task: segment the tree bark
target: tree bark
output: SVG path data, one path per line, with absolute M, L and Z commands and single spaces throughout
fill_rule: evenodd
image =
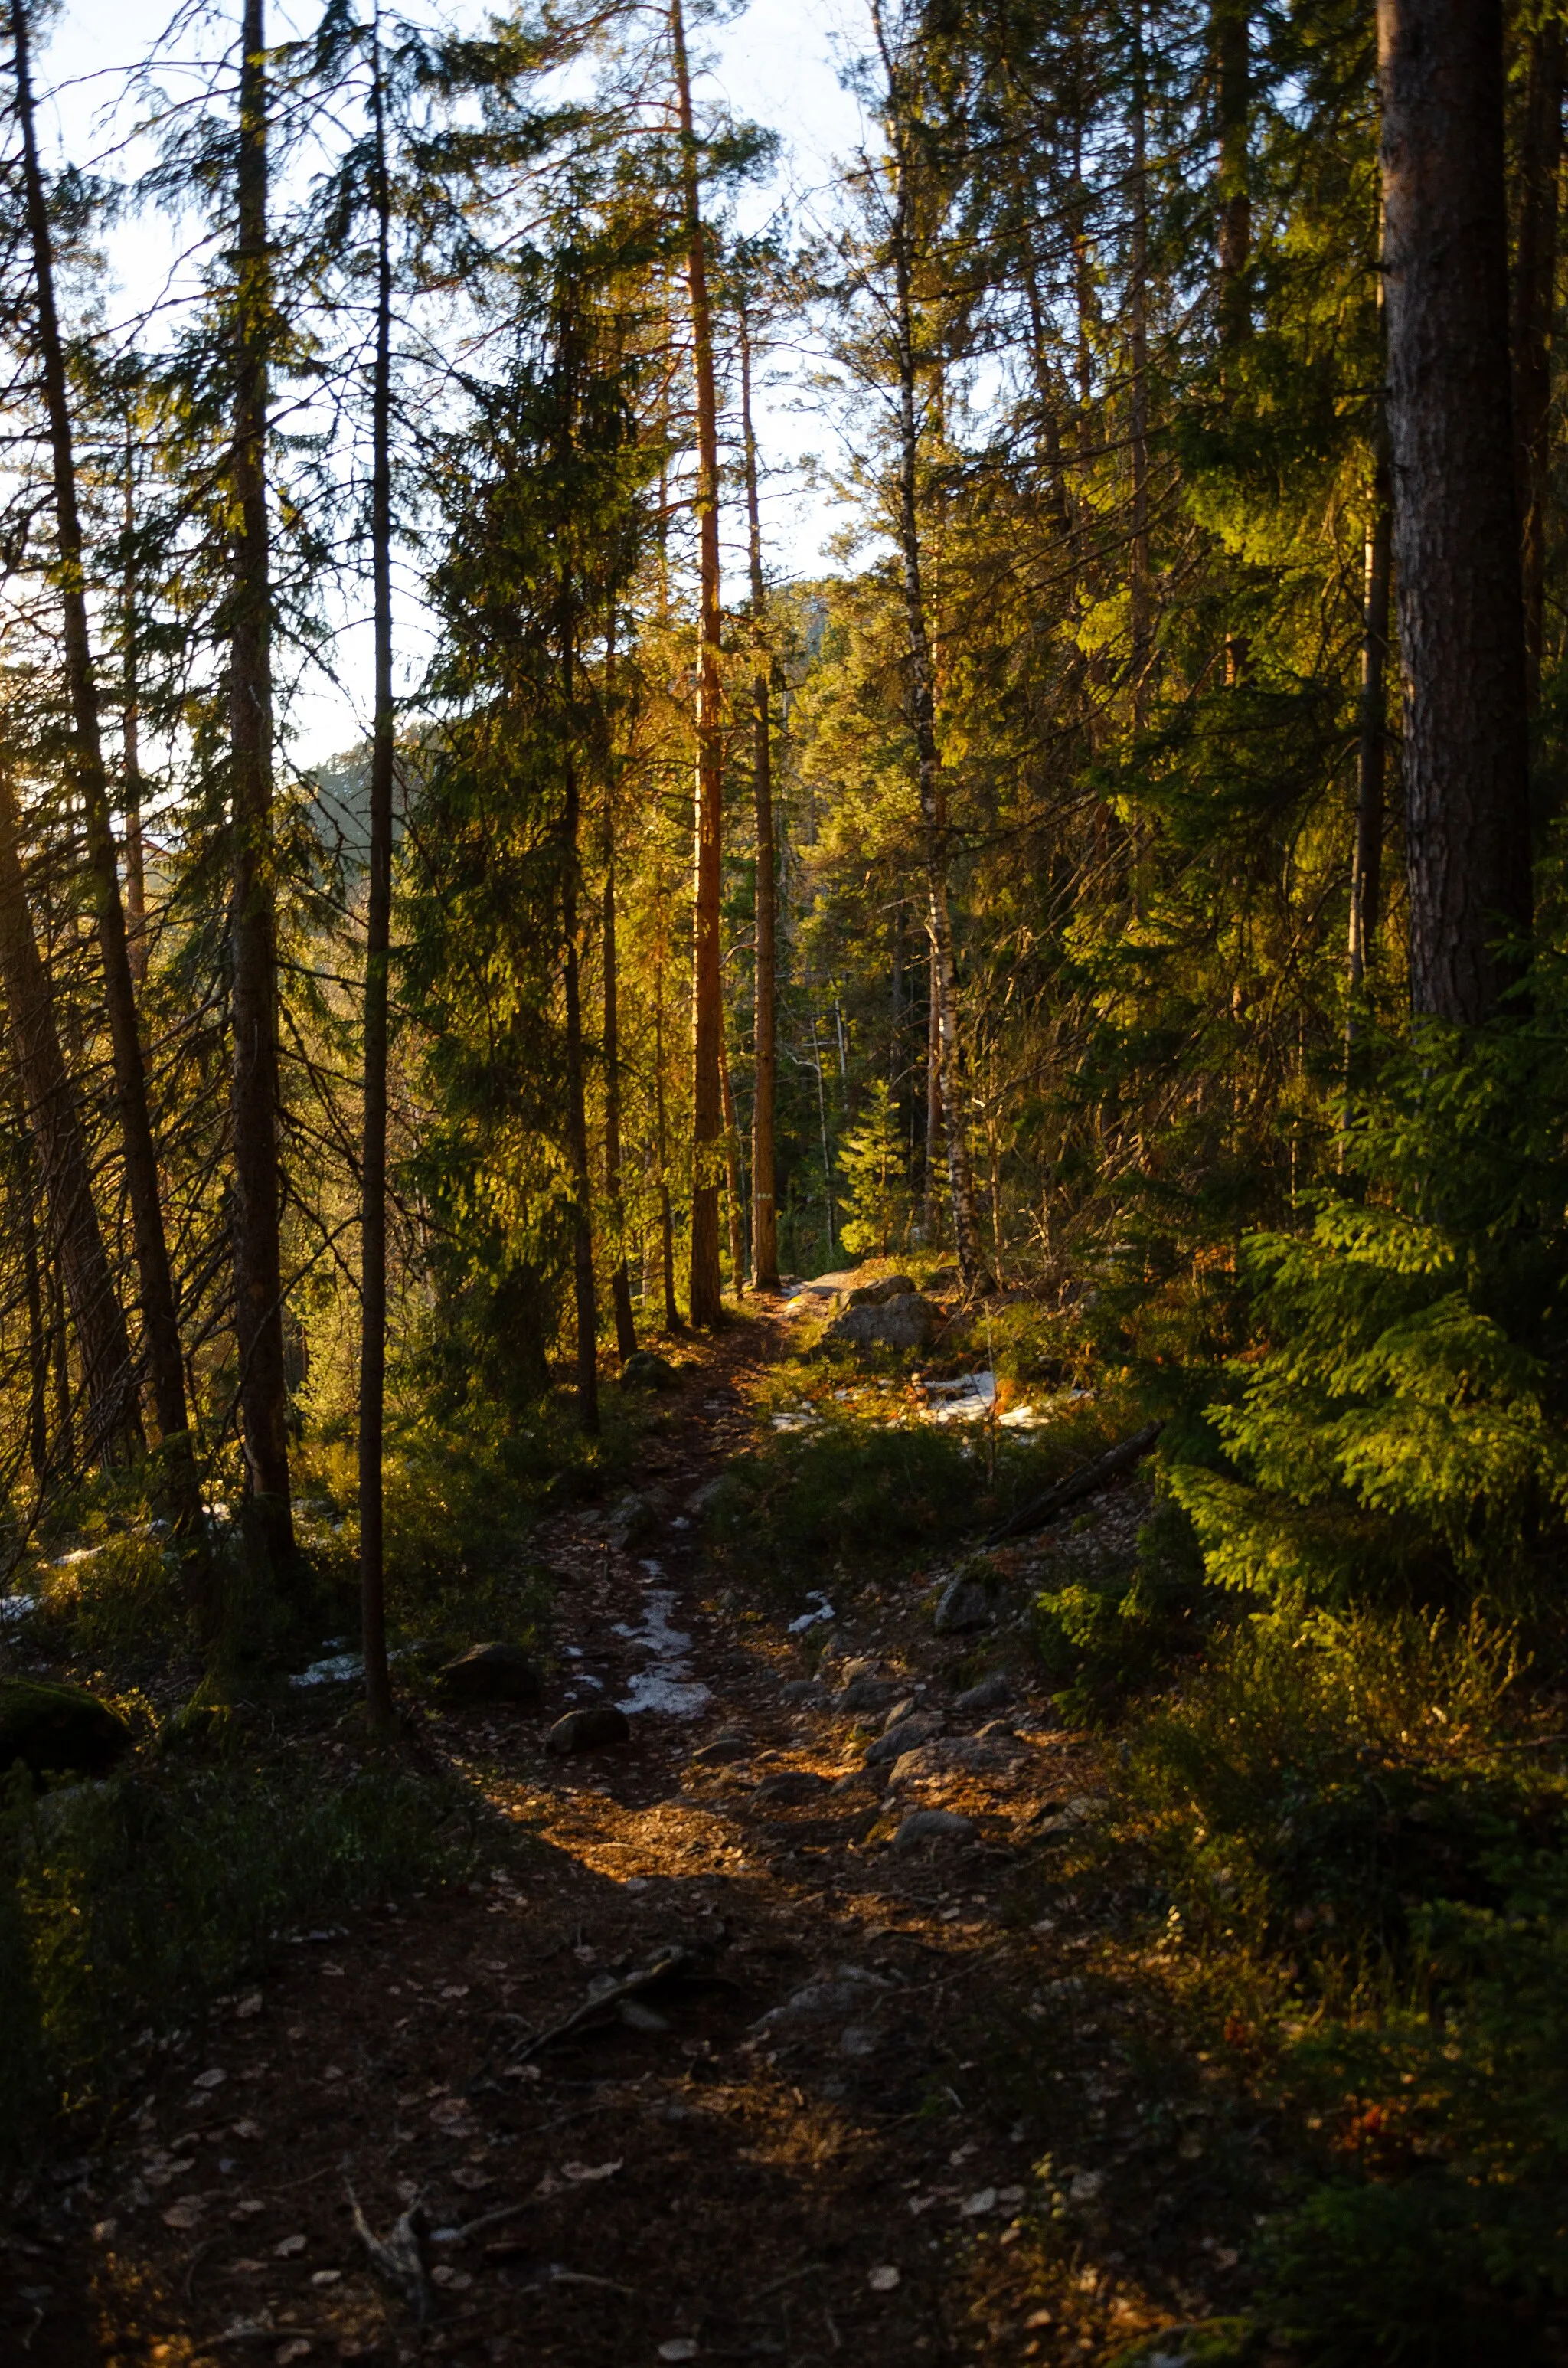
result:
M 751 336 L 744 293 L 739 307 L 742 405 L 752 620 L 757 646 L 753 676 L 753 777 L 756 850 L 756 986 L 752 1144 L 753 1278 L 757 1291 L 778 1290 L 775 1130 L 777 1089 L 777 887 L 775 825 L 773 808 L 769 659 L 766 638 L 767 594 L 762 561 L 756 450 L 751 407 Z
M 1347 967 L 1352 1006 L 1361 991 L 1380 916 L 1387 748 L 1386 681 L 1391 598 L 1392 518 L 1386 401 L 1380 385 L 1373 421 L 1370 500 L 1365 538 L 1364 598 L 1358 751 L 1358 789 L 1348 932 Z M 1380 347 L 1384 325 L 1381 275 L 1379 299 Z M 1347 1017 L 1347 1053 L 1356 1018 L 1353 1007 Z
M 121 712 L 125 874 L 128 956 L 134 986 L 139 992 L 145 984 L 150 951 L 146 905 L 145 866 L 142 817 L 142 786 L 139 757 L 140 711 L 134 456 L 132 416 L 128 407 L 125 454 L 126 475 L 123 517 L 125 552 L 122 590 L 123 658 Z
M 611 1273 L 611 1292 L 618 1353 L 623 1361 L 637 1349 L 626 1247 L 626 1215 L 622 1178 L 621 1089 L 619 1043 L 613 752 L 607 750 L 603 817 L 602 959 L 603 972 L 603 1049 L 606 1102 L 605 1144 L 606 1196 L 614 1257 Z
M 1149 509 L 1147 284 L 1148 269 L 1148 201 L 1146 146 L 1146 80 L 1142 0 L 1135 0 L 1133 37 L 1132 216 L 1129 272 L 1130 453 L 1132 500 L 1129 587 L 1131 620 L 1131 720 L 1135 736 L 1146 729 L 1153 634 Z
M 390 970 L 394 744 L 392 594 L 391 321 L 391 205 L 379 7 L 372 24 L 371 82 L 377 277 L 376 331 L 372 386 L 371 553 L 372 557 L 374 701 L 369 791 L 366 962 L 363 1023 L 364 1087 L 361 1172 L 361 1335 L 358 1453 L 359 1565 L 367 1718 L 372 1732 L 385 1735 L 393 1722 L 386 1634 L 384 1568 L 384 1426 L 387 1308 L 387 1192 Z
M 237 245 L 233 320 L 234 402 L 231 472 L 234 515 L 230 660 L 232 802 L 233 1242 L 235 1327 L 240 1363 L 239 1406 L 255 1532 L 275 1567 L 292 1552 L 282 1297 L 278 1145 L 278 979 L 272 808 L 271 603 L 267 477 L 269 336 L 274 292 L 268 237 L 267 89 L 263 0 L 244 0 L 237 184 Z
M 722 1021 L 721 905 L 722 737 L 720 659 L 722 626 L 717 403 L 698 155 L 681 0 L 670 0 L 670 25 L 680 134 L 681 188 L 696 393 L 698 471 L 696 504 L 699 548 L 699 606 L 696 712 L 697 769 L 695 833 L 693 1118 L 689 1315 L 693 1325 L 710 1326 L 722 1315 L 718 1201 L 722 1163 L 720 1039 Z
M 1251 87 L 1251 0 L 1214 0 L 1211 26 L 1214 63 L 1218 142 L 1218 223 L 1219 310 L 1221 344 L 1233 347 L 1245 338 L 1249 325 L 1247 278 L 1252 243 L 1249 145 Z
M 725 1038 L 722 1028 L 720 1041 L 721 1089 L 723 1116 L 727 1214 L 733 1294 L 738 1299 L 744 1297 L 746 1267 L 745 1253 L 744 1202 L 739 1152 L 739 1133 Z
M 1500 941 L 1528 933 L 1531 913 L 1523 602 L 1510 397 L 1503 122 L 1502 25 L 1499 0 L 1378 0 L 1395 591 L 1404 682 L 1403 743 L 1412 997 L 1415 1013 L 1469 1026 L 1489 1018 L 1517 964 Z
M 51 990 L 33 933 L 21 869 L 19 820 L 10 779 L 0 773 L 0 961 L 13 1047 L 44 1187 L 55 1265 L 70 1306 L 80 1354 L 91 1460 L 118 1463 L 142 1444 L 136 1383 L 124 1314 L 117 1293 L 93 1197 L 86 1146 L 57 1031 Z
M 1520 518 L 1528 701 L 1532 713 L 1539 704 L 1544 622 L 1544 589 L 1551 386 L 1551 344 L 1558 243 L 1559 184 L 1563 145 L 1564 47 L 1562 25 L 1548 17 L 1530 33 L 1519 167 L 1520 197 L 1512 309 L 1512 348 L 1517 488 Z
M 655 975 L 654 1041 L 655 1145 L 659 1177 L 661 1275 L 664 1301 L 664 1318 L 665 1329 L 673 1332 L 683 1327 L 676 1294 L 673 1211 L 668 1178 L 668 1136 L 665 1078 L 664 973 L 662 959 Z
M 26 0 L 12 0 L 12 21 L 26 204 L 37 298 L 39 348 L 50 435 L 66 671 L 73 719 L 73 768 L 83 801 L 97 931 L 100 951 L 122 1152 L 142 1308 L 144 1345 L 158 1427 L 165 1449 L 169 1503 L 181 1527 L 197 1519 L 197 1481 L 190 1449 L 176 1307 L 165 1236 L 131 965 L 120 895 L 86 604 L 84 544 L 79 517 L 74 445 L 63 349 L 55 302 L 52 235 L 36 141 Z
M 41 1497 L 48 1483 L 50 1467 L 48 1425 L 49 1341 L 45 1326 L 37 1213 L 37 1179 L 25 1096 L 18 1084 L 16 1095 L 16 1128 L 12 1147 L 12 1169 L 21 1235 L 24 1292 L 28 1329 L 28 1456 L 36 1492 Z
M 561 836 L 561 900 L 566 1036 L 567 1147 L 573 1179 L 573 1251 L 578 1421 L 585 1433 L 596 1435 L 599 1427 L 597 1376 L 597 1328 L 592 1225 L 592 1188 L 588 1152 L 578 936 L 580 797 L 577 765 L 571 741 L 574 696 L 574 624 L 568 609 L 573 594 L 569 587 L 562 626 L 561 666 L 566 751 Z
M 893 168 L 893 209 L 889 235 L 894 279 L 893 321 L 899 387 L 898 538 L 902 558 L 907 635 L 911 718 L 915 744 L 927 900 L 926 920 L 940 1046 L 940 1077 L 955 1241 L 964 1283 L 974 1292 L 992 1289 L 978 1220 L 964 1119 L 963 1082 L 949 889 L 949 818 L 936 728 L 931 653 L 924 595 L 917 503 L 918 438 L 913 282 L 910 171 L 900 71 L 887 42 L 878 6 L 873 12 L 887 80 L 888 131 Z

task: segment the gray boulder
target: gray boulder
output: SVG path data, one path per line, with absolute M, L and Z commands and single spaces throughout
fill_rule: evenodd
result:
M 912 1278 L 901 1275 L 893 1275 L 871 1283 L 855 1288 L 848 1294 L 849 1308 L 862 1306 L 883 1306 L 892 1300 L 917 1292 L 917 1286 Z
M 28 1679 L 0 1679 L 0 1773 L 19 1759 L 35 1778 L 48 1774 L 106 1775 L 133 1745 L 130 1727 L 117 1713 L 84 1688 Z
M 558 1756 L 622 1744 L 631 1739 L 631 1725 L 625 1714 L 613 1705 L 602 1704 L 570 1712 L 555 1722 L 545 1736 L 545 1749 Z
M 674 1387 L 677 1379 L 676 1369 L 665 1359 L 653 1350 L 638 1349 L 626 1360 L 621 1369 L 620 1378 L 623 1384 L 657 1391 Z
M 867 1769 L 887 1765 L 940 1735 L 943 1722 L 937 1713 L 917 1712 L 875 1739 L 867 1750 L 862 1763 Z
M 943 1589 L 937 1605 L 934 1620 L 935 1632 L 939 1635 L 966 1634 L 992 1625 L 994 1616 L 991 1600 L 983 1583 L 960 1573 L 953 1577 Z
M 941 1841 L 963 1842 L 972 1839 L 976 1831 L 975 1821 L 960 1814 L 937 1809 L 921 1809 L 903 1816 L 893 1838 L 892 1848 L 903 1853 L 926 1843 Z
M 765 1776 L 755 1788 L 753 1798 L 781 1806 L 799 1806 L 818 1798 L 832 1789 L 832 1780 L 808 1770 L 787 1769 Z
M 1008 1707 L 1014 1700 L 1014 1687 L 1003 1671 L 994 1671 L 956 1697 L 954 1707 L 957 1713 L 962 1716 L 976 1716 Z
M 528 1654 L 515 1645 L 493 1642 L 472 1645 L 437 1671 L 434 1683 L 445 1701 L 466 1704 L 529 1703 L 539 1701 L 542 1689 L 540 1671 Z
M 881 1713 L 903 1697 L 906 1690 L 899 1681 L 865 1674 L 855 1677 L 836 1696 L 835 1707 L 841 1711 L 858 1715 Z
M 938 1312 L 918 1292 L 897 1295 L 884 1303 L 851 1306 L 828 1325 L 823 1336 L 823 1344 L 862 1350 L 874 1349 L 908 1350 L 924 1349 L 931 1340 Z

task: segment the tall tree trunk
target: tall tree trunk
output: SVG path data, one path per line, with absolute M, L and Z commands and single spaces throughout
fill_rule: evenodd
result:
M 723 1116 L 726 1187 L 729 1240 L 733 1293 L 738 1300 L 745 1295 L 745 1236 L 744 1190 L 739 1152 L 739 1133 L 725 1038 L 722 1028 L 720 1042 L 721 1088 Z
M 51 988 L 33 933 L 21 869 L 19 819 L 10 780 L 0 773 L 0 963 L 15 1057 L 43 1180 L 55 1263 L 75 1327 L 86 1407 L 88 1452 L 93 1461 L 119 1462 L 142 1444 L 136 1383 L 124 1314 L 119 1301 L 93 1197 L 86 1145 L 60 1044 Z
M 145 983 L 149 956 L 144 852 L 142 817 L 142 786 L 139 757 L 140 710 L 136 534 L 133 415 L 127 406 L 123 519 L 125 552 L 122 590 L 123 655 L 121 701 L 123 772 L 122 797 L 125 830 L 124 851 L 128 955 L 134 985 L 139 991 Z
M 944 1136 L 941 1083 L 941 1041 L 939 998 L 934 950 L 927 935 L 927 1017 L 926 1074 L 926 1139 L 924 1181 L 923 1231 L 927 1245 L 937 1247 L 942 1234 L 940 1174 Z
M 578 770 L 572 741 L 575 691 L 574 621 L 568 610 L 562 622 L 561 665 L 564 729 L 567 740 L 561 838 L 561 903 L 563 948 L 567 1087 L 567 1146 L 573 1178 L 573 1248 L 578 1418 L 581 1429 L 591 1436 L 598 1431 L 597 1329 L 592 1224 L 592 1187 L 588 1151 L 578 935 L 580 803 Z
M 656 1150 L 659 1176 L 661 1274 L 665 1330 L 674 1331 L 683 1328 L 676 1294 L 673 1211 L 668 1178 L 668 1137 L 665 1076 L 664 969 L 662 958 L 656 968 L 654 1021 L 654 1070 Z
M 1251 89 L 1251 0 L 1214 0 L 1211 23 L 1218 141 L 1218 214 L 1219 316 L 1221 343 L 1233 347 L 1244 340 L 1249 327 L 1247 278 L 1252 245 L 1249 142 Z
M 28 1457 L 36 1491 L 41 1498 L 49 1477 L 48 1407 L 49 1341 L 45 1326 L 37 1213 L 37 1179 L 25 1098 L 18 1082 L 15 1097 L 16 1128 L 12 1142 L 11 1167 L 21 1235 L 24 1292 L 28 1330 Z
M 602 960 L 603 974 L 603 1048 L 606 1101 L 605 1145 L 606 1197 L 614 1255 L 611 1274 L 611 1292 L 618 1353 L 623 1361 L 637 1349 L 626 1248 L 626 1215 L 622 1178 L 621 1088 L 619 1046 L 613 752 L 607 751 L 603 818 Z
M 233 1264 L 242 1433 L 257 1542 L 277 1567 L 292 1551 L 282 1296 L 278 1148 L 278 976 L 272 805 L 271 603 L 266 450 L 273 290 L 267 236 L 268 179 L 264 0 L 244 0 L 237 179 L 237 244 L 233 312 L 234 415 L 231 466 L 234 527 L 230 662 L 233 882 L 233 1123 L 234 1156 Z
M 695 381 L 698 475 L 696 499 L 699 550 L 699 604 L 696 718 L 697 755 L 694 920 L 693 1142 L 689 1312 L 692 1324 L 710 1326 L 722 1316 L 718 1207 L 722 1132 L 720 1051 L 722 1022 L 721 901 L 722 736 L 720 659 L 722 625 L 717 409 L 711 325 L 706 272 L 706 247 L 682 0 L 670 0 L 670 24 L 680 133 L 681 190 Z
M 1487 1019 L 1514 971 L 1498 940 L 1528 932 L 1531 913 L 1523 602 L 1510 402 L 1501 0 L 1378 0 L 1396 598 L 1404 683 L 1403 744 L 1412 994 L 1415 1013 L 1467 1025 Z
M 889 233 L 896 285 L 893 319 L 899 384 L 898 533 L 903 564 L 912 719 L 915 746 L 927 899 L 926 926 L 931 946 L 933 990 L 938 1017 L 941 1087 L 955 1241 L 964 1283 L 981 1292 L 993 1287 L 982 1241 L 967 1139 L 954 956 L 949 894 L 949 820 L 936 728 L 931 656 L 923 586 L 917 501 L 918 434 L 916 403 L 910 175 L 901 73 L 884 35 L 879 6 L 873 11 L 887 81 L 895 201 Z
M 75 1464 L 75 1431 L 64 1276 L 58 1254 L 48 1261 L 48 1345 L 51 1360 L 55 1398 L 55 1432 L 50 1465 L 55 1473 L 70 1472 Z
M 1348 1058 L 1356 1023 L 1355 1005 L 1362 987 L 1379 919 L 1386 796 L 1386 679 L 1391 600 L 1392 513 L 1386 400 L 1380 383 L 1372 426 L 1372 478 L 1365 539 L 1364 600 L 1358 749 L 1358 791 L 1348 927 L 1347 972 L 1351 1003 L 1346 1020 Z M 1380 353 L 1385 348 L 1385 317 L 1381 268 L 1378 299 Z
M 1548 16 L 1530 34 L 1520 162 L 1520 199 L 1512 312 L 1513 387 L 1517 498 L 1520 516 L 1528 698 L 1531 712 L 1539 705 L 1544 618 L 1544 582 L 1551 386 L 1551 338 L 1556 279 L 1560 176 L 1563 148 L 1564 41 L 1561 20 Z
M 767 589 L 762 563 L 757 460 L 751 405 L 751 336 L 744 293 L 739 307 L 743 431 L 752 618 L 756 651 L 753 677 L 753 778 L 756 850 L 756 985 L 752 1148 L 753 1279 L 757 1291 L 778 1291 L 779 1284 L 777 1224 L 775 1131 L 777 1087 L 777 885 L 770 701 L 770 659 L 767 641 Z
M 1129 277 L 1130 453 L 1132 500 L 1129 573 L 1131 623 L 1131 718 L 1135 736 L 1146 728 L 1152 647 L 1152 604 L 1149 509 L 1147 282 L 1148 271 L 1148 201 L 1146 148 L 1146 75 L 1143 37 L 1143 0 L 1135 0 L 1133 34 L 1132 217 Z
M 364 1071 L 361 1178 L 361 1335 L 358 1452 L 359 1564 L 367 1715 L 372 1733 L 391 1731 L 392 1708 L 385 1621 L 383 1465 L 387 1306 L 387 1190 L 390 967 L 394 755 L 392 590 L 391 321 L 391 207 L 379 7 L 372 25 L 371 81 L 377 271 L 377 312 L 372 387 L 371 538 L 374 655 L 374 702 L 370 777 L 363 1040 Z
M 38 154 L 28 53 L 27 0 L 12 0 L 12 20 L 26 203 L 37 299 L 39 351 L 49 425 L 66 671 L 72 709 L 74 772 L 82 796 L 126 1180 L 142 1308 L 145 1350 L 159 1431 L 165 1446 L 170 1504 L 182 1526 L 197 1516 L 197 1482 L 190 1449 L 176 1310 L 165 1229 L 124 913 L 122 909 L 86 605 L 84 555 L 65 364 L 55 299 L 51 227 Z

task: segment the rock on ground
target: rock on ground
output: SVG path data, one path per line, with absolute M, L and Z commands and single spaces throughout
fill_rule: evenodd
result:
M 471 1645 L 437 1673 L 436 1685 L 446 1700 L 461 1703 L 536 1702 L 543 1691 L 540 1672 L 528 1655 L 517 1646 L 495 1642 Z
M 131 1748 L 133 1740 L 130 1727 L 120 1716 L 85 1689 L 29 1679 L 0 1679 L 0 1772 L 20 1760 L 35 1777 L 50 1774 L 106 1775 Z
M 943 1722 L 939 1714 L 933 1713 L 916 1713 L 885 1732 L 869 1746 L 864 1757 L 863 1765 L 868 1768 L 888 1764 L 940 1735 Z
M 994 1618 L 992 1602 L 984 1587 L 977 1580 L 959 1575 L 949 1581 L 938 1599 L 934 1619 L 935 1631 L 939 1635 L 965 1634 L 991 1625 Z
M 826 1326 L 822 1344 L 864 1349 L 882 1349 L 903 1350 L 924 1349 L 931 1339 L 938 1312 L 918 1292 L 901 1294 L 881 1304 L 852 1305 Z
M 545 1736 L 545 1748 L 559 1756 L 629 1742 L 631 1729 L 624 1712 L 608 1703 L 572 1711 L 555 1722 Z
M 973 1820 L 958 1813 L 937 1809 L 919 1809 L 903 1817 L 893 1838 L 892 1848 L 902 1853 L 929 1841 L 965 1841 L 973 1838 L 977 1830 Z

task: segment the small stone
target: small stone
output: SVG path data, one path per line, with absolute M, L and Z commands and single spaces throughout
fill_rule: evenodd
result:
M 891 2264 L 883 2264 L 873 2268 L 869 2273 L 868 2283 L 871 2291 L 878 2293 L 888 2293 L 896 2289 L 901 2283 L 901 2272 L 897 2266 Z
M 685 2362 L 699 2358 L 699 2348 L 696 2340 L 688 2338 L 675 2338 L 665 2340 L 658 2347 L 659 2360 L 668 2362 Z
M 311 2281 L 312 2287 L 324 2290 L 341 2282 L 343 2272 L 335 2269 L 324 2269 L 312 2273 Z
M 198 2197 L 190 2197 L 182 2200 L 165 2211 L 161 2215 L 165 2225 L 176 2232 L 187 2232 L 194 2228 L 202 2217 L 206 2208 L 204 2199 Z
M 445 1701 L 460 1703 L 536 1702 L 542 1692 L 541 1674 L 532 1658 L 519 1647 L 499 1641 L 472 1645 L 437 1672 L 435 1682 L 437 1691 Z
M 751 1756 L 755 1747 L 747 1737 L 735 1731 L 722 1733 L 695 1749 L 691 1755 L 692 1764 L 699 1766 L 724 1766 L 746 1759 Z
M 301 2254 L 306 2248 L 309 2238 L 302 2233 L 297 2233 L 282 2239 L 271 2248 L 276 2259 L 290 2259 Z
M 1001 1710 L 1011 1704 L 1014 1698 L 1014 1688 L 1005 1672 L 994 1671 L 957 1696 L 954 1705 L 955 1712 L 961 1716 L 979 1716 L 987 1712 Z
M 312 2355 L 312 2344 L 309 2339 L 301 2337 L 292 2339 L 283 2343 L 274 2354 L 275 2368 L 292 2368 L 292 2364 Z
M 922 1809 L 904 1816 L 893 1838 L 892 1846 L 895 1850 L 907 1851 L 928 1842 L 942 1841 L 962 1842 L 972 1839 L 976 1831 L 975 1821 L 958 1813 L 937 1809 Z
M 840 2041 L 840 2053 L 853 2058 L 865 2058 L 875 2053 L 881 2043 L 879 2032 L 871 2026 L 864 2024 L 849 2024 L 843 2032 Z
M 630 1742 L 631 1730 L 626 1715 L 613 1705 L 602 1704 L 570 1712 L 553 1724 L 544 1738 L 545 1748 L 554 1755 L 562 1756 Z
M 987 2187 L 971 2195 L 960 2204 L 960 2213 L 967 2217 L 978 2217 L 986 2215 L 994 2209 L 997 2202 L 997 2190 L 994 2187 Z
M 228 2077 L 226 2070 L 222 2067 L 214 2066 L 198 2076 L 193 2085 L 198 2090 L 212 2090 L 223 2084 Z
M 919 1707 L 917 1697 L 911 1693 L 893 1704 L 883 1722 L 883 1734 L 891 1732 L 894 1727 L 913 1717 Z
M 800 1679 L 785 1682 L 779 1689 L 780 1699 L 786 1702 L 801 1703 L 824 1701 L 827 1698 L 820 1682 L 812 1679 Z
M 676 1367 L 667 1360 L 651 1349 L 639 1349 L 627 1359 L 621 1368 L 620 1380 L 624 1385 L 659 1391 L 674 1386 L 677 1378 Z

